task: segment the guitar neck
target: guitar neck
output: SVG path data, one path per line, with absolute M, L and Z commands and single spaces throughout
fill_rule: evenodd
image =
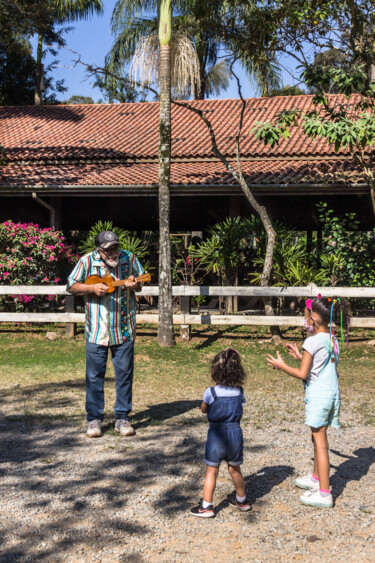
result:
M 123 286 L 124 284 L 128 279 L 128 278 L 124 280 L 115 280 L 111 282 L 111 286 L 114 287 Z M 133 280 L 137 283 L 141 281 L 141 277 L 138 277 Z

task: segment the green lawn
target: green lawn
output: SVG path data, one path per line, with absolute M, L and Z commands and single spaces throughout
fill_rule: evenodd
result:
M 205 388 L 210 385 L 210 363 L 215 353 L 230 345 L 240 352 L 248 376 L 245 386 L 248 405 L 245 415 L 257 426 L 291 420 L 303 420 L 303 391 L 301 383 L 280 372 L 267 368 L 265 360 L 267 353 L 275 353 L 276 347 L 270 342 L 267 329 L 253 329 L 241 327 L 216 329 L 212 327 L 196 327 L 190 343 L 178 342 L 174 348 L 161 348 L 156 344 L 156 327 L 140 327 L 136 345 L 134 393 L 134 408 L 135 420 L 140 428 L 147 417 L 149 424 L 170 424 L 182 418 L 186 424 L 198 423 L 202 420 L 196 408 Z M 1 383 L 3 400 L 3 415 L 12 418 L 27 417 L 34 420 L 65 419 L 76 425 L 84 422 L 84 396 L 85 344 L 82 330 L 75 339 L 66 340 L 62 326 L 36 326 L 32 327 L 3 325 L 0 340 Z M 340 384 L 344 407 L 344 424 L 375 424 L 374 406 L 371 397 L 374 388 L 375 348 L 367 345 L 367 341 L 375 337 L 374 331 L 354 331 L 349 348 L 343 351 L 340 361 Z M 106 385 L 106 415 L 111 418 L 114 399 L 113 371 L 110 361 Z M 302 342 L 301 330 L 295 330 L 284 333 L 285 341 Z M 46 339 L 46 331 L 55 331 L 59 337 L 52 341 Z

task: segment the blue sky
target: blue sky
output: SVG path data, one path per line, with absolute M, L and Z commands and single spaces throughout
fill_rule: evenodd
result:
M 100 16 L 95 16 L 88 20 L 83 20 L 73 23 L 74 30 L 65 36 L 68 48 L 79 53 L 83 61 L 89 64 L 102 66 L 106 55 L 110 49 L 113 42 L 110 23 L 112 13 L 116 0 L 104 0 L 104 14 Z M 99 89 L 93 87 L 94 78 L 88 78 L 84 67 L 79 64 L 74 67 L 75 56 L 66 49 L 61 49 L 58 56 L 59 66 L 53 70 L 53 75 L 56 80 L 65 79 L 65 86 L 69 88 L 66 93 L 58 95 L 59 99 L 67 100 L 73 95 L 91 96 L 96 102 L 102 97 Z M 240 77 L 244 97 L 253 97 L 257 95 L 254 87 L 241 69 L 238 67 L 237 71 Z M 227 90 L 221 93 L 220 98 L 238 98 L 237 84 L 233 81 Z M 290 84 L 292 79 L 283 71 L 283 79 L 285 84 Z M 46 63 L 52 62 L 53 58 L 47 56 Z M 34 40 L 33 45 L 35 51 L 36 44 Z

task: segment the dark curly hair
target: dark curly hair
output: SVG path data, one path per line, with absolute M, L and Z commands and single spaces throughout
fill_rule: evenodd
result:
M 218 353 L 214 358 L 212 362 L 211 375 L 213 381 L 218 384 L 229 387 L 238 387 L 242 385 L 246 377 L 246 374 L 241 364 L 241 359 L 239 354 L 235 349 L 227 348 L 226 349 Z
M 320 316 L 324 324 L 329 325 L 331 317 L 331 308 L 332 310 L 332 320 L 338 328 L 341 326 L 341 317 L 344 330 L 349 330 L 351 312 L 349 302 L 344 298 L 331 297 L 333 298 L 316 298 L 312 301 L 311 310 Z

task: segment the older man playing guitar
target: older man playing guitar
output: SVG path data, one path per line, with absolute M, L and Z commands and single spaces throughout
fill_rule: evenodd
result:
M 104 381 L 109 348 L 111 352 L 116 382 L 116 399 L 114 410 L 116 419 L 115 428 L 122 436 L 134 435 L 134 430 L 129 421 L 129 414 L 132 409 L 132 392 L 134 357 L 134 342 L 136 334 L 136 302 L 134 292 L 139 290 L 143 281 L 149 281 L 149 274 L 145 274 L 143 268 L 135 255 L 126 250 L 120 249 L 119 237 L 113 231 L 103 231 L 95 239 L 96 249 L 82 257 L 68 278 L 67 289 L 72 295 L 84 295 L 85 299 L 86 374 L 86 407 L 88 427 L 87 432 L 88 437 L 101 437 L 104 406 Z

